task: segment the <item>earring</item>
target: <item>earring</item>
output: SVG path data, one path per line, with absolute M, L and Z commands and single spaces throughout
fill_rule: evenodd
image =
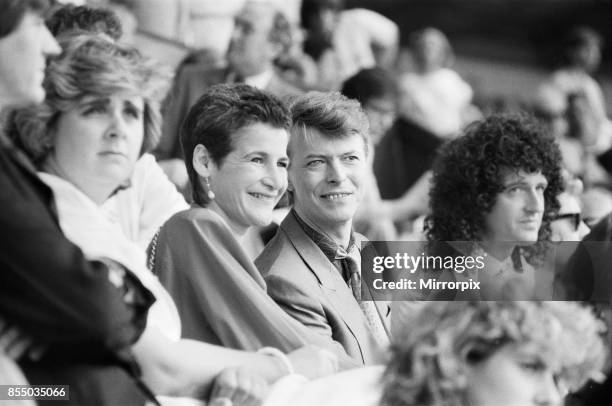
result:
M 209 180 L 209 177 L 205 177 L 207 178 L 204 178 L 205 183 L 205 187 L 207 195 L 207 196 L 211 201 L 214 200 L 215 196 L 215 193 L 212 191 Z

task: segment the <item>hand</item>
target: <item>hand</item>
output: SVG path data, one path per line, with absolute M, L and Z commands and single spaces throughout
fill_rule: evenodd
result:
M 266 381 L 255 372 L 243 367 L 225 369 L 216 377 L 209 401 L 209 406 L 259 406 L 268 392 L 268 385 Z
M 37 361 L 43 354 L 46 349 L 45 346 L 35 343 L 34 339 L 17 327 L 9 325 L 4 319 L 0 317 L 0 351 L 4 352 L 7 356 L 15 361 L 17 361 L 27 354 L 31 360 Z
M 312 379 L 329 375 L 338 371 L 338 357 L 333 353 L 325 349 L 312 345 L 308 345 L 287 354 L 296 372 L 310 379 Z

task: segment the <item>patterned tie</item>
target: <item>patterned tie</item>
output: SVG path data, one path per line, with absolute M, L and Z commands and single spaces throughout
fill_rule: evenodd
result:
M 341 247 L 336 252 L 336 259 L 343 260 L 348 268 L 350 276 L 349 283 L 354 296 L 366 318 L 368 327 L 378 344 L 383 347 L 389 346 L 389 338 L 381 320 L 375 304 L 372 300 L 361 301 L 361 277 L 360 270 L 361 256 L 356 244 L 352 244 L 349 248 L 348 252 Z

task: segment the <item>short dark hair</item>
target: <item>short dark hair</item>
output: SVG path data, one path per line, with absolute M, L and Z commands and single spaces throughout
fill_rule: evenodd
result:
M 49 0 L 0 0 L 0 10 L 3 10 L 0 14 L 0 39 L 12 33 L 20 24 L 26 12 L 31 11 L 42 14 L 46 12 L 49 7 Z
M 76 6 L 69 4 L 55 8 L 51 15 L 47 18 L 45 22 L 51 33 L 55 36 L 71 31 L 80 30 L 95 33 L 103 33 L 115 40 L 119 40 L 123 34 L 121 23 L 119 19 L 114 12 L 108 9 L 85 6 Z
M 481 241 L 485 228 L 485 217 L 491 210 L 499 193 L 503 190 L 502 175 L 504 170 L 522 170 L 528 173 L 541 172 L 548 182 L 544 195 L 545 205 L 542 223 L 538 237 L 538 241 L 547 241 L 550 237 L 550 222 L 559 209 L 557 195 L 563 191 L 563 181 L 561 173 L 561 155 L 554 138 L 543 130 L 534 119 L 525 115 L 494 115 L 474 123 L 467 128 L 464 135 L 443 145 L 439 151 L 433 166 L 434 173 L 430 193 L 430 206 L 431 212 L 426 221 L 425 231 L 428 241 Z
M 389 72 L 379 67 L 375 67 L 361 70 L 346 80 L 343 84 L 341 91 L 342 94 L 351 99 L 358 100 L 364 107 L 371 99 L 380 98 L 395 98 L 397 93 L 396 87 L 393 78 Z
M 291 121 L 288 109 L 281 100 L 269 93 L 245 84 L 221 84 L 213 86 L 202 95 L 190 109 L 183 123 L 180 138 L 185 158 L 185 163 L 192 187 L 193 199 L 198 204 L 204 206 L 209 203 L 209 199 L 203 190 L 197 173 L 193 166 L 193 150 L 199 143 L 205 146 L 216 165 L 222 165 L 224 159 L 233 150 L 233 135 L 241 128 L 257 123 L 264 123 L 276 128 L 289 129 Z

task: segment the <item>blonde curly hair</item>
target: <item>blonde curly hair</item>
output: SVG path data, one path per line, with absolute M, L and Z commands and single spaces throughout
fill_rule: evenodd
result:
M 464 366 L 482 361 L 507 344 L 533 344 L 565 383 L 573 390 L 577 390 L 590 378 L 600 375 L 606 359 L 606 349 L 602 337 L 604 326 L 593 314 L 591 309 L 573 302 L 542 302 L 508 301 L 504 302 L 431 302 L 423 304 L 414 315 L 403 317 L 402 324 L 404 328 L 396 337 L 391 360 L 384 375 L 384 393 L 381 406 L 465 406 L 467 381 L 461 372 Z

